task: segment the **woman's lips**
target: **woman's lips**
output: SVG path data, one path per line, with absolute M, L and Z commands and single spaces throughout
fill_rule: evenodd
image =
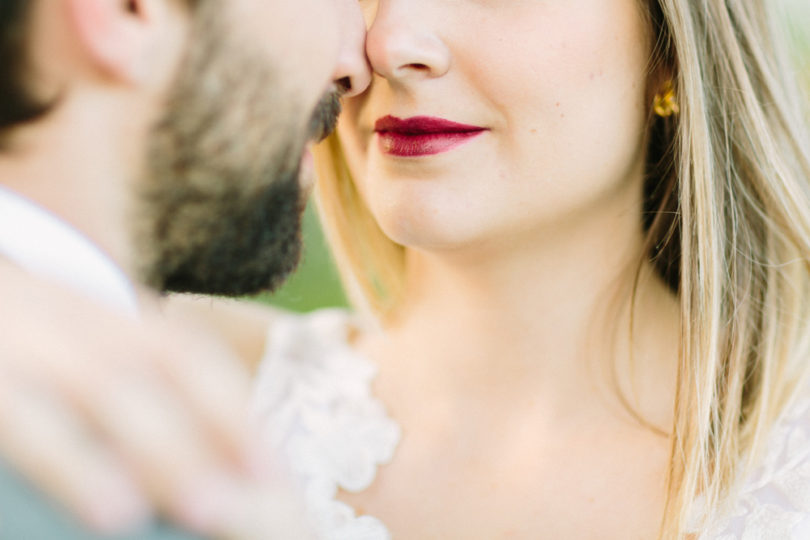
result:
M 461 124 L 438 118 L 421 116 L 407 119 L 402 119 L 391 116 L 386 116 L 378 120 L 375 125 L 375 131 L 378 135 L 382 152 L 389 155 L 401 157 L 416 157 L 434 155 L 450 151 L 485 132 L 486 128 L 476 126 Z

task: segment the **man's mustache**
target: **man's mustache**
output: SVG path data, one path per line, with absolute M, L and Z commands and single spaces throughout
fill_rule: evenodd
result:
M 336 129 L 338 118 L 342 110 L 339 91 L 334 91 L 326 94 L 321 100 L 317 106 L 311 118 L 308 130 L 308 139 L 319 142 L 325 139 Z

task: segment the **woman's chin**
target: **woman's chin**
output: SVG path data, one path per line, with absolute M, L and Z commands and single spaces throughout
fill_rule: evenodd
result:
M 509 222 L 514 211 L 489 201 L 482 204 L 469 196 L 459 197 L 459 190 L 450 183 L 430 182 L 423 180 L 396 179 L 365 187 L 363 195 L 366 202 L 382 232 L 396 243 L 406 247 L 431 251 L 453 251 L 476 245 L 502 231 Z M 473 185 L 469 187 L 465 196 L 476 190 Z M 478 199 L 488 201 L 485 197 Z
M 481 241 L 482 231 L 471 230 L 470 223 L 462 224 L 452 222 L 423 214 L 419 216 L 404 212 L 396 215 L 389 214 L 377 216 L 377 221 L 384 234 L 394 242 L 407 248 L 423 251 L 436 253 L 457 251 L 475 245 Z

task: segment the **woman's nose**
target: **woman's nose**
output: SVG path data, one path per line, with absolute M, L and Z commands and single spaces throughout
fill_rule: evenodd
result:
M 365 49 L 366 41 L 366 26 L 357 0 L 338 0 L 341 36 L 338 65 L 332 78 L 344 97 L 351 97 L 363 93 L 371 83 L 371 72 Z
M 404 82 L 415 79 L 440 77 L 449 71 L 451 61 L 450 51 L 440 37 L 431 29 L 423 10 L 417 7 L 422 4 L 415 0 L 390 0 L 386 2 L 380 2 L 378 12 L 368 32 L 366 50 L 373 70 L 391 83 Z

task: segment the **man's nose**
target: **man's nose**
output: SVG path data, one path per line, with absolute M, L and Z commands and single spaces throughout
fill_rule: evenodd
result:
M 343 96 L 350 97 L 363 93 L 371 83 L 371 72 L 365 50 L 366 34 L 366 27 L 359 4 L 356 0 L 337 0 L 339 4 L 339 14 L 341 26 L 341 41 L 337 68 L 332 79 L 343 92 Z

